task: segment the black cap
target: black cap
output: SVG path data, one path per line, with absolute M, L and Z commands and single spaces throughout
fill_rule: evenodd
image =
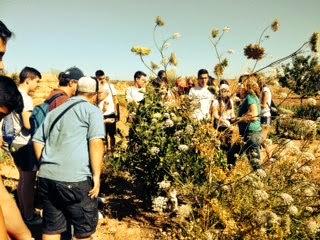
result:
M 82 77 L 84 77 L 84 76 L 83 72 L 78 68 L 76 67 L 72 67 L 68 69 L 63 72 L 62 71 L 59 75 L 59 77 L 62 77 L 66 79 L 78 80 Z

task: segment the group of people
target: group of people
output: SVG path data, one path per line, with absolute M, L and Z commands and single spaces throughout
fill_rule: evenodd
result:
M 244 153 L 246 153 L 254 170 L 261 169 L 260 158 L 260 150 L 262 142 L 267 138 L 268 128 L 271 122 L 271 112 L 272 94 L 270 88 L 255 74 L 242 75 L 239 79 L 238 84 L 235 91 L 231 92 L 231 87 L 229 81 L 222 79 L 215 87 L 214 80 L 205 69 L 199 69 L 196 83 L 182 79 L 176 80 L 176 86 L 170 89 L 168 83 L 165 71 L 159 71 L 157 78 L 151 81 L 154 88 L 165 97 L 164 101 L 174 101 L 175 97 L 183 95 L 187 95 L 196 106 L 191 116 L 197 121 L 204 122 L 211 122 L 218 131 L 223 133 L 224 142 L 222 148 L 226 151 L 228 163 L 230 168 L 235 165 L 236 157 Z M 137 103 L 143 102 L 144 96 L 144 89 L 147 79 L 145 73 L 138 71 L 134 76 L 134 85 L 127 90 L 126 95 L 127 102 L 133 101 Z M 232 130 L 237 126 L 244 144 L 232 144 L 231 140 Z
M 18 88 L 11 78 L 0 74 L 0 114 L 2 138 L 1 145 L 7 145 L 19 172 L 19 179 L 17 191 L 18 207 L 6 190 L 0 175 L 0 239 L 9 239 L 30 240 L 32 236 L 26 225 L 43 223 L 43 239 L 48 240 L 60 239 L 62 233 L 70 231 L 69 225 L 73 225 L 73 234 L 76 239 L 89 239 L 95 231 L 98 219 L 98 205 L 97 198 L 99 193 L 101 168 L 106 146 L 111 153 L 115 146 L 116 124 L 120 117 L 119 103 L 116 89 L 102 70 L 96 70 L 94 77 L 86 76 L 78 67 L 71 67 L 58 75 L 59 86 L 48 95 L 45 102 L 48 106 L 48 113 L 39 127 L 35 130 L 30 122 L 33 112 L 32 94 L 36 91 L 42 75 L 36 68 L 26 67 L 20 72 Z M 270 124 L 271 90 L 265 85 L 259 85 L 258 76 L 253 74 L 241 76 L 236 94 L 231 93 L 229 81 L 223 80 L 219 81 L 218 92 L 213 92 L 209 85 L 213 85 L 213 80 L 206 69 L 199 69 L 196 83 L 178 79 L 174 88 L 170 89 L 165 71 L 161 70 L 152 85 L 164 94 L 166 100 L 171 101 L 177 96 L 187 95 L 198 104 L 192 115 L 196 121 L 211 122 L 217 130 L 230 135 L 232 126 L 237 125 L 245 143 L 240 148 L 227 141 L 226 148 L 229 164 L 234 166 L 237 153 L 246 152 L 254 170 L 260 169 L 260 151 L 262 139 L 262 124 Z M 144 89 L 147 83 L 147 74 L 138 70 L 134 75 L 134 85 L 126 90 L 126 101 L 142 104 L 145 97 Z M 13 33 L 0 20 L 0 71 L 4 69 L 2 59 L 6 51 L 6 44 Z M 36 175 L 38 179 L 37 189 L 43 210 L 41 218 L 35 211 L 34 202 Z M 234 101 L 234 95 L 238 96 L 239 102 Z
M 85 76 L 79 68 L 73 67 L 59 74 L 59 86 L 51 92 L 45 101 L 48 107 L 48 111 L 41 125 L 35 129 L 31 121 L 34 108 L 31 95 L 37 90 L 39 82 L 42 77 L 40 72 L 36 68 L 26 67 L 20 72 L 18 87 L 10 77 L 0 74 L 0 96 L 1 146 L 6 146 L 10 153 L 19 172 L 19 178 L 17 190 L 18 206 L 5 187 L 0 176 L 0 239 L 9 239 L 28 240 L 33 239 L 32 235 L 27 226 L 42 223 L 43 239 L 48 240 L 60 239 L 62 233 L 66 232 L 73 235 L 74 239 L 90 239 L 96 228 L 98 220 L 98 196 L 100 188 L 100 181 L 101 167 L 105 150 L 104 140 L 107 132 L 111 129 L 117 118 L 116 109 L 117 102 L 115 89 L 108 81 L 101 70 L 97 71 L 94 77 Z M 0 49 L 1 57 L 0 65 L 2 74 L 4 67 L 2 58 L 6 51 L 7 42 L 13 34 L 4 23 L 0 21 Z M 37 187 L 40 202 L 43 210 L 41 216 L 35 211 L 34 204 L 36 177 L 38 178 Z M 111 150 L 114 145 L 114 134 L 110 133 L 109 137 Z M 73 230 L 69 230 L 71 225 Z

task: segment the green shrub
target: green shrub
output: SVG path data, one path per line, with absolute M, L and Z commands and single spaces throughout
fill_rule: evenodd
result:
M 183 98 L 170 103 L 163 101 L 160 93 L 156 93 L 151 86 L 146 95 L 145 102 L 138 106 L 130 103 L 128 107 L 129 113 L 134 114 L 134 119 L 130 127 L 128 139 L 118 148 L 113 160 L 115 166 L 130 173 L 136 181 L 142 183 L 146 186 L 145 190 L 153 196 L 158 190 L 158 184 L 164 180 L 169 180 L 178 179 L 182 182 L 191 182 L 196 184 L 200 184 L 206 181 L 206 166 L 208 162 L 215 158 L 215 154 L 220 154 L 219 149 L 219 143 L 215 135 L 215 131 L 211 126 L 211 136 L 210 129 L 203 129 L 203 126 L 191 118 L 192 106 L 188 97 Z M 227 165 L 223 157 L 219 157 L 215 164 L 221 166 Z M 204 154 L 209 150 L 214 152 L 211 154 Z M 208 148 L 203 147 L 207 144 Z M 209 139 L 209 143 L 205 142 Z
M 282 117 L 283 118 L 278 118 L 275 122 L 276 134 L 280 137 L 299 140 L 302 139 L 314 139 L 317 134 L 317 129 L 318 127 L 316 122 L 311 120 L 300 119 L 296 118 Z
M 300 118 L 304 118 L 316 121 L 316 120 L 320 118 L 320 105 L 316 105 L 314 106 L 301 106 L 295 109 L 295 115 L 293 116 Z

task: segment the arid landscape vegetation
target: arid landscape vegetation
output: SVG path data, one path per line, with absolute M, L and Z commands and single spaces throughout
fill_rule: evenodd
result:
M 170 47 L 169 43 L 177 40 L 182 36 L 178 33 L 173 33 L 162 41 L 157 38 L 157 34 L 167 23 L 159 16 L 155 18 L 153 32 L 154 49 L 141 46 L 133 46 L 131 50 L 148 72 L 148 81 L 144 90 L 144 102 L 139 104 L 126 102 L 126 91 L 134 82 L 123 80 L 111 81 L 116 88 L 120 106 L 120 119 L 117 124 L 116 147 L 113 153 L 105 153 L 99 201 L 99 225 L 93 239 L 105 240 L 170 239 L 228 240 L 235 239 L 253 240 L 258 239 L 320 239 L 320 94 L 319 33 L 311 33 L 300 46 L 291 53 L 264 66 L 260 62 L 266 56 L 265 41 L 281 29 L 279 20 L 275 19 L 262 30 L 257 41 L 247 45 L 240 50 L 251 64 L 246 74 L 269 86 L 271 90 L 276 112 L 268 129 L 270 135 L 262 142 L 261 153 L 261 168 L 255 169 L 246 155 L 236 154 L 236 165 L 228 164 L 225 149 L 227 131 L 218 131 L 210 120 L 197 121 L 192 115 L 193 111 L 200 104 L 187 94 L 174 94 L 181 81 L 197 87 L 198 81 L 197 76 L 177 76 L 175 68 L 179 63 L 177 53 L 167 51 Z M 225 73 L 229 65 L 229 56 L 233 51 L 222 49 L 221 44 L 231 28 L 212 28 L 209 39 L 216 57 L 216 61 L 210 72 L 213 77 L 208 89 L 217 95 L 219 91 L 219 82 L 225 79 L 230 86 L 230 96 L 236 103 L 242 100 L 237 96 L 241 83 L 239 79 L 240 75 L 233 79 L 226 79 Z M 2 150 L 2 160 L 0 168 L 6 186 L 12 194 L 16 194 L 18 172 L 10 156 Z M 35 105 L 42 103 L 58 84 L 57 73 L 44 73 L 33 99 Z M 236 121 L 227 128 L 233 129 L 230 141 L 231 146 L 244 144 Z M 163 90 L 157 83 L 156 72 L 163 68 L 168 78 L 167 89 Z M 153 50 L 161 57 L 158 62 L 146 60 Z M 31 228 L 36 239 L 41 239 L 41 227 L 35 226 Z M 173 98 L 168 101 L 167 95 L 171 89 Z M 41 212 L 41 204 L 37 203 L 37 209 Z M 16 79 L 16 74 L 10 75 Z

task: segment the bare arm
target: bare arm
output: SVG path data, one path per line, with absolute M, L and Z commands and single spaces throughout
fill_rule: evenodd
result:
M 24 128 L 29 130 L 31 129 L 30 122 L 29 117 L 30 119 L 31 114 L 32 113 L 28 111 L 26 112 L 22 112 L 21 116 L 22 115 L 23 128 L 24 126 Z
M 3 215 L 1 207 L 0 208 L 0 239 L 2 239 L 7 240 L 8 238 L 6 229 Z
M 215 119 L 219 120 L 220 118 L 218 110 L 218 107 L 216 106 L 212 106 L 211 110 L 212 112 L 212 121 Z
M 38 142 L 33 142 L 33 146 L 35 154 L 37 160 L 40 161 L 41 159 L 42 152 L 44 147 L 44 145 Z
M 92 189 L 89 193 L 90 198 L 95 198 L 98 196 L 100 188 L 100 181 L 101 169 L 102 161 L 104 153 L 104 147 L 103 140 L 101 139 L 91 139 L 89 143 L 89 153 L 90 161 L 92 172 L 94 185 Z
M 22 218 L 19 210 L 14 200 L 7 191 L 4 186 L 2 180 L 1 175 L 0 177 L 0 206 L 3 212 L 3 215 L 5 223 L 6 230 L 9 235 L 12 239 L 21 240 L 28 240 L 32 239 L 31 233 L 25 224 Z M 3 239 L 7 239 L 5 238 L 0 238 Z
M 258 112 L 258 108 L 256 104 L 251 104 L 249 107 L 248 111 L 241 117 L 238 118 L 238 122 L 252 122 L 258 120 L 259 116 Z
M 269 107 L 268 104 L 269 95 L 271 95 L 267 92 L 266 91 L 262 92 L 261 107 L 263 109 L 265 109 Z

